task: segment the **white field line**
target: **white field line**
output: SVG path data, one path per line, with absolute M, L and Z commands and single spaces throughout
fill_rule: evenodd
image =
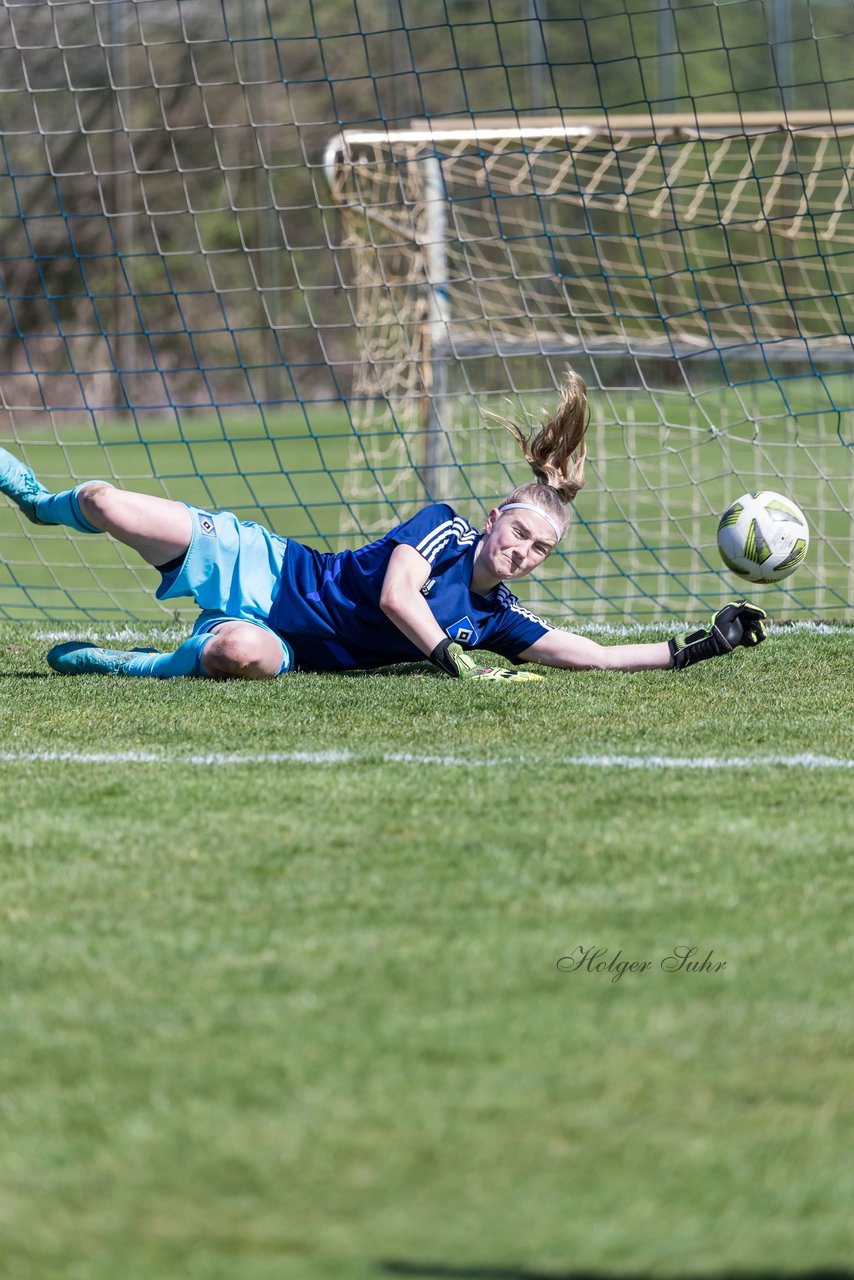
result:
M 328 765 L 395 765 L 450 768 L 541 767 L 552 766 L 601 770 L 669 770 L 718 771 L 731 769 L 790 768 L 813 770 L 854 770 L 854 759 L 805 753 L 788 755 L 739 756 L 587 755 L 547 758 L 524 756 L 471 757 L 452 755 L 428 755 L 405 752 L 368 753 L 342 749 L 321 751 L 220 752 L 183 753 L 165 750 L 137 750 L 93 752 L 48 750 L 0 751 L 0 764 L 33 763 L 67 763 L 81 765 L 149 765 L 229 767 L 289 764 Z

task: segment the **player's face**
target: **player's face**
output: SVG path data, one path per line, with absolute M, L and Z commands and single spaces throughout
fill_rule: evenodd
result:
M 554 530 L 546 520 L 535 512 L 526 509 L 501 512 L 494 508 L 489 514 L 478 557 L 480 568 L 498 581 L 520 578 L 531 572 L 551 554 L 558 542 Z

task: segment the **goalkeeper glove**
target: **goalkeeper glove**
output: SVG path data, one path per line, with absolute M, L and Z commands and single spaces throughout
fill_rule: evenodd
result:
M 678 635 L 668 641 L 675 669 L 682 669 L 697 662 L 729 653 L 737 646 L 751 647 L 761 643 L 766 637 L 766 613 L 759 607 L 741 601 L 728 604 L 713 615 L 709 629 Z
M 500 668 L 478 667 L 472 657 L 457 643 L 445 637 L 434 649 L 430 655 L 430 661 L 445 673 L 455 678 L 521 682 L 541 680 L 543 676 L 530 672 Z

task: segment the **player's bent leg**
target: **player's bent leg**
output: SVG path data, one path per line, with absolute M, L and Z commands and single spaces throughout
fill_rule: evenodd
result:
M 210 635 L 210 642 L 205 648 L 201 660 L 202 670 L 209 676 L 222 678 L 255 679 L 274 678 L 290 666 L 290 658 L 281 641 L 273 632 L 249 622 L 234 621 L 220 624 Z
M 107 533 L 136 551 L 150 564 L 159 566 L 185 554 L 192 538 L 192 517 L 188 508 L 182 503 L 154 496 L 121 490 L 101 481 L 91 481 L 77 489 L 77 500 L 80 511 L 87 522 L 96 529 Z

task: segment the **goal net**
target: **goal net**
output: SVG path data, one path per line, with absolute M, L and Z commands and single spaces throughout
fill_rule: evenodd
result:
M 624 116 L 564 119 L 414 122 L 399 130 L 349 130 L 330 140 L 325 165 L 352 255 L 351 289 L 361 357 L 352 398 L 358 431 L 346 488 L 352 527 L 377 527 L 427 497 L 485 504 L 521 477 L 512 444 L 489 426 L 491 413 L 525 424 L 549 409 L 567 362 L 587 378 L 592 410 L 589 483 L 578 499 L 571 549 L 539 579 L 536 603 L 545 609 L 568 601 L 575 612 L 600 618 L 657 616 L 745 588 L 724 572 L 714 547 L 718 513 L 746 490 L 778 489 L 795 498 L 807 511 L 815 535 L 808 566 L 774 593 L 773 612 L 846 614 L 854 597 L 852 524 L 854 420 L 852 390 L 854 113 Z

